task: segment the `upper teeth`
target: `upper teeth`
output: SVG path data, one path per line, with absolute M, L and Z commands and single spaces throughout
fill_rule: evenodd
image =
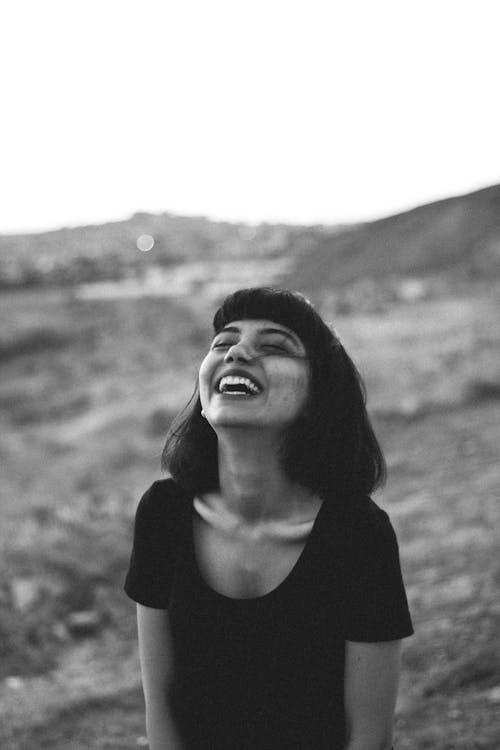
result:
M 224 376 L 220 381 L 218 390 L 221 392 L 224 386 L 228 384 L 244 384 L 252 391 L 256 393 L 260 393 L 260 390 L 249 378 L 236 376 Z

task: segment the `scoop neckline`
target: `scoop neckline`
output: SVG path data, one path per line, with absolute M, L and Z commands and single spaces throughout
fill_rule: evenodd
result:
M 296 576 L 310 554 L 310 550 L 318 533 L 318 529 L 328 503 L 323 499 L 303 548 L 295 563 L 281 582 L 268 592 L 260 596 L 254 597 L 232 597 L 222 593 L 213 588 L 206 580 L 202 572 L 197 559 L 194 537 L 194 516 L 196 512 L 194 508 L 194 501 L 197 496 L 192 496 L 190 503 L 189 526 L 189 542 L 191 561 L 197 577 L 203 588 L 207 592 L 213 597 L 233 605 L 250 606 L 269 600 L 279 595 L 283 589 L 287 587 Z

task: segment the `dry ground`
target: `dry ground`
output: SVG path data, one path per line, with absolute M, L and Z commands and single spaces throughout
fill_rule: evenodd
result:
M 497 537 L 499 507 L 497 502 L 499 485 L 495 456 L 500 435 L 500 403 L 489 403 L 457 412 L 431 414 L 401 426 L 387 422 L 379 426 L 392 470 L 392 480 L 384 493 L 376 496 L 377 502 L 388 510 L 399 537 L 402 564 L 416 634 L 404 642 L 402 676 L 394 745 L 402 750 L 494 750 L 499 733 L 500 678 L 497 649 L 500 614 L 498 591 L 500 580 Z M 131 748 L 140 746 L 144 732 L 142 695 L 139 684 L 137 656 L 134 643 L 115 643 L 109 636 L 100 643 L 88 641 L 68 653 L 58 672 L 13 687 L 3 686 L 1 692 L 4 714 L 2 746 L 9 750 L 44 748 Z M 406 463 L 411 456 L 411 481 Z
M 338 321 L 338 327 L 365 376 L 376 429 L 389 462 L 389 482 L 373 499 L 390 514 L 399 539 L 402 566 L 416 633 L 404 642 L 402 674 L 395 732 L 395 748 L 410 750 L 497 750 L 500 733 L 500 669 L 498 653 L 500 564 L 498 556 L 500 404 L 494 385 L 499 383 L 495 295 L 479 293 L 464 297 L 427 301 L 383 315 L 351 317 Z M 6 414 L 0 448 L 10 473 L 4 526 L 22 537 L 25 513 L 36 498 L 46 505 L 71 507 L 77 492 L 83 497 L 97 491 L 115 493 L 131 514 L 140 490 L 156 477 L 161 436 L 145 429 L 144 404 L 148 415 L 165 404 L 183 403 L 192 390 L 191 372 L 204 338 L 198 331 L 202 316 L 193 312 L 187 330 L 159 334 L 154 310 L 147 309 L 138 321 L 128 312 L 128 330 L 121 333 L 132 346 L 135 369 L 127 374 L 105 360 L 106 348 L 90 347 L 78 386 L 93 386 L 90 408 L 58 419 L 32 416 L 22 425 L 13 406 Z M 6 750 L 136 748 L 144 744 L 143 705 L 133 627 L 133 603 L 125 602 L 123 612 L 128 627 L 103 631 L 99 637 L 67 644 L 55 669 L 38 675 L 6 679 L 0 685 L 0 746 Z M 0 395 L 22 389 L 23 380 L 12 381 L 16 373 L 32 379 L 32 407 L 41 382 L 51 398 L 55 395 L 52 366 L 60 372 L 61 393 L 73 393 L 75 360 L 66 350 L 66 381 L 55 356 L 34 374 L 23 359 L 9 361 Z M 149 355 L 147 368 L 141 369 L 141 357 L 147 356 L 144 340 L 145 320 L 157 345 L 160 335 L 168 352 L 175 351 L 184 378 L 180 386 L 178 373 L 166 375 L 157 368 L 158 352 Z M 92 377 L 92 362 L 100 360 L 104 378 Z M 20 499 L 24 515 L 16 513 L 11 492 Z M 51 314 L 57 331 L 59 313 L 56 303 Z M 111 349 L 122 363 L 118 338 Z M 184 314 L 172 308 L 169 314 L 178 322 Z M 83 312 L 107 318 L 102 310 Z M 21 459 L 29 448 L 31 465 Z M 108 321 L 107 342 L 113 340 Z M 123 532 L 121 541 L 128 545 L 129 537 Z M 183 350 L 186 334 L 192 342 Z M 107 411 L 101 411 L 108 393 Z M 86 323 L 79 308 L 80 324 Z

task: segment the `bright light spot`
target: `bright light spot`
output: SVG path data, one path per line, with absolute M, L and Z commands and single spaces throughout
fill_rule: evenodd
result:
M 5 678 L 5 683 L 8 688 L 16 690 L 22 688 L 23 686 L 23 681 L 20 677 L 16 676 L 7 676 L 9 677 Z
M 138 237 L 136 243 L 137 247 L 141 252 L 145 252 L 149 251 L 153 248 L 155 243 L 154 239 L 151 235 L 147 234 L 143 234 Z

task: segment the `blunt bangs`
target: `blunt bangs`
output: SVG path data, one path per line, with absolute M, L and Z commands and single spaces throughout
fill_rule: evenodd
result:
M 215 314 L 213 321 L 214 335 L 231 322 L 240 319 L 268 319 L 292 329 L 297 334 L 304 344 L 308 354 L 311 359 L 325 349 L 340 344 L 333 332 L 322 319 L 310 301 L 299 292 L 271 287 L 258 287 L 239 290 L 227 297 Z

